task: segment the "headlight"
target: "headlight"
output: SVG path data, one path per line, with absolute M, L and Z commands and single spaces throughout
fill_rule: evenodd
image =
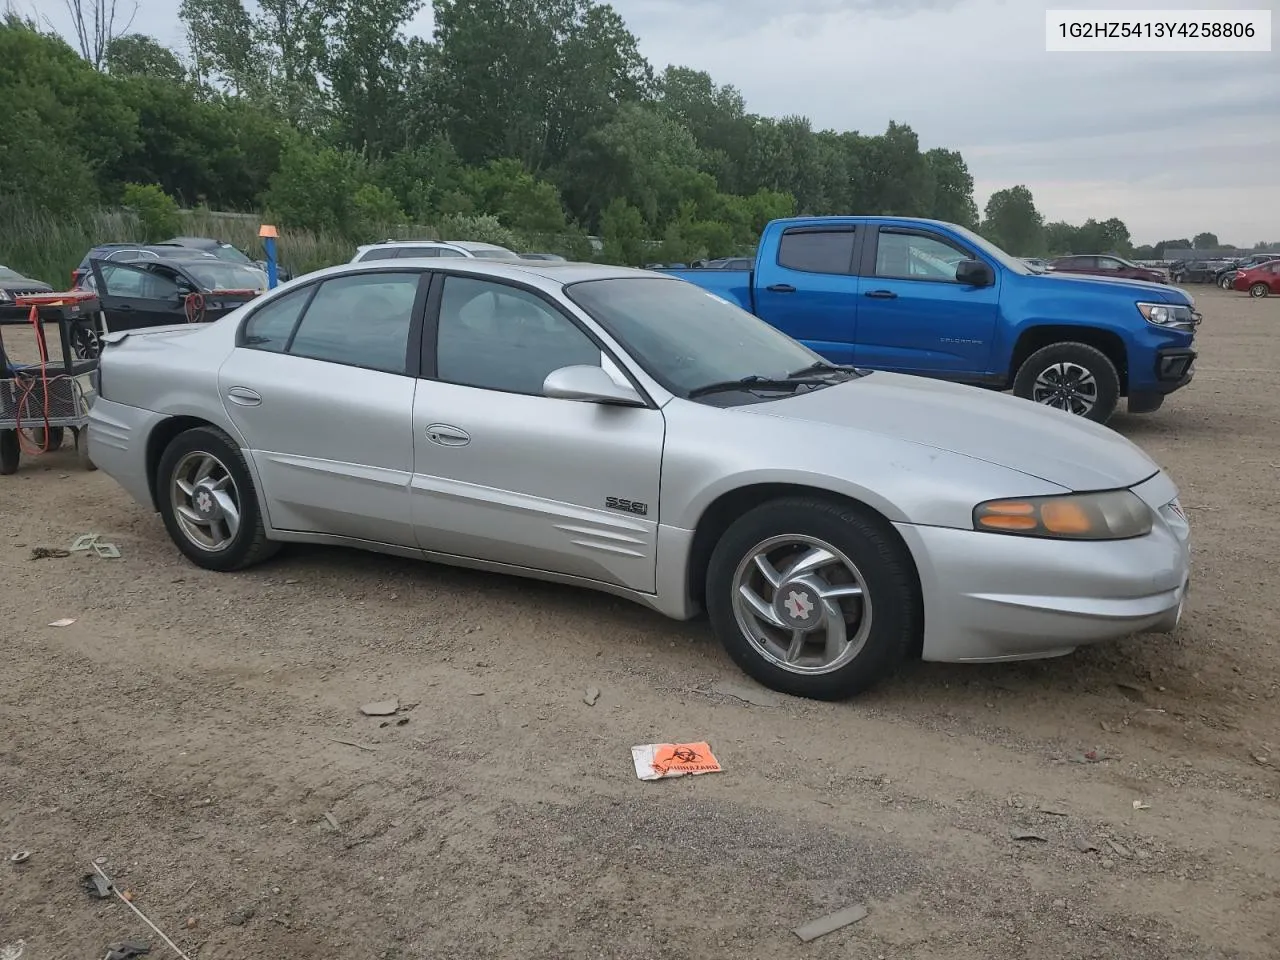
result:
M 0 289 L 0 303 L 4 303 L 13 302 L 13 297 L 4 289 Z
M 991 501 L 977 505 L 973 515 L 974 529 L 982 531 L 1040 538 L 1079 540 L 1118 540 L 1144 536 L 1152 530 L 1152 511 L 1138 496 L 1127 490 Z
M 1196 324 L 1196 316 L 1191 306 L 1177 304 L 1155 303 L 1138 303 L 1137 308 L 1145 319 L 1154 325 L 1175 329 L 1190 329 Z

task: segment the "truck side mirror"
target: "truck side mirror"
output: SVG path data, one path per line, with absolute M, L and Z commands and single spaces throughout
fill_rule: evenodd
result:
M 964 260 L 957 264 L 956 273 L 956 279 L 959 283 L 976 287 L 984 287 L 993 285 L 995 281 L 994 272 L 986 263 L 980 260 L 971 259 Z

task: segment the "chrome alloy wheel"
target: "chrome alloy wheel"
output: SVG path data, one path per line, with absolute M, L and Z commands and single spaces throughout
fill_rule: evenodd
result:
M 241 523 L 241 503 L 239 491 L 229 470 L 218 458 L 208 453 L 196 451 L 183 456 L 173 471 L 170 496 L 179 527 L 190 542 L 204 551 L 219 552 L 229 547 L 234 541 Z
M 1087 416 L 1094 408 L 1098 400 L 1098 385 L 1094 375 L 1086 368 L 1074 362 L 1058 362 L 1049 366 L 1036 377 L 1032 392 L 1032 401 L 1051 406 L 1081 416 Z
M 849 558 L 828 543 L 812 537 L 790 534 L 769 538 L 747 551 L 733 578 L 733 608 L 737 623 L 754 650 L 769 662 L 786 671 L 810 675 L 830 673 L 844 667 L 860 653 L 866 643 L 872 620 L 871 599 L 863 576 Z

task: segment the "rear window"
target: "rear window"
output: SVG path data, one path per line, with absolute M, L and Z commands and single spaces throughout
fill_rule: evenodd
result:
M 361 262 L 392 259 L 396 258 L 398 254 L 396 248 L 381 247 L 364 251 L 360 258 Z
M 778 265 L 794 270 L 811 273 L 832 274 L 846 274 L 851 273 L 855 239 L 855 233 L 852 229 L 832 230 L 805 230 L 786 230 L 781 239 L 778 256 Z

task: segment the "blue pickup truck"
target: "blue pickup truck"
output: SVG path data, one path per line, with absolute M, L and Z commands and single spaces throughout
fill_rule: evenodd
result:
M 666 270 L 750 311 L 833 362 L 946 379 L 999 389 L 1101 422 L 1108 421 L 1123 396 L 1131 414 L 1158 410 L 1165 396 L 1192 381 L 1195 357 L 1194 338 L 1200 315 L 1183 289 L 1149 282 L 1047 273 L 1030 266 L 963 227 L 931 220 L 890 217 L 815 217 L 772 221 L 762 234 L 753 270 Z

